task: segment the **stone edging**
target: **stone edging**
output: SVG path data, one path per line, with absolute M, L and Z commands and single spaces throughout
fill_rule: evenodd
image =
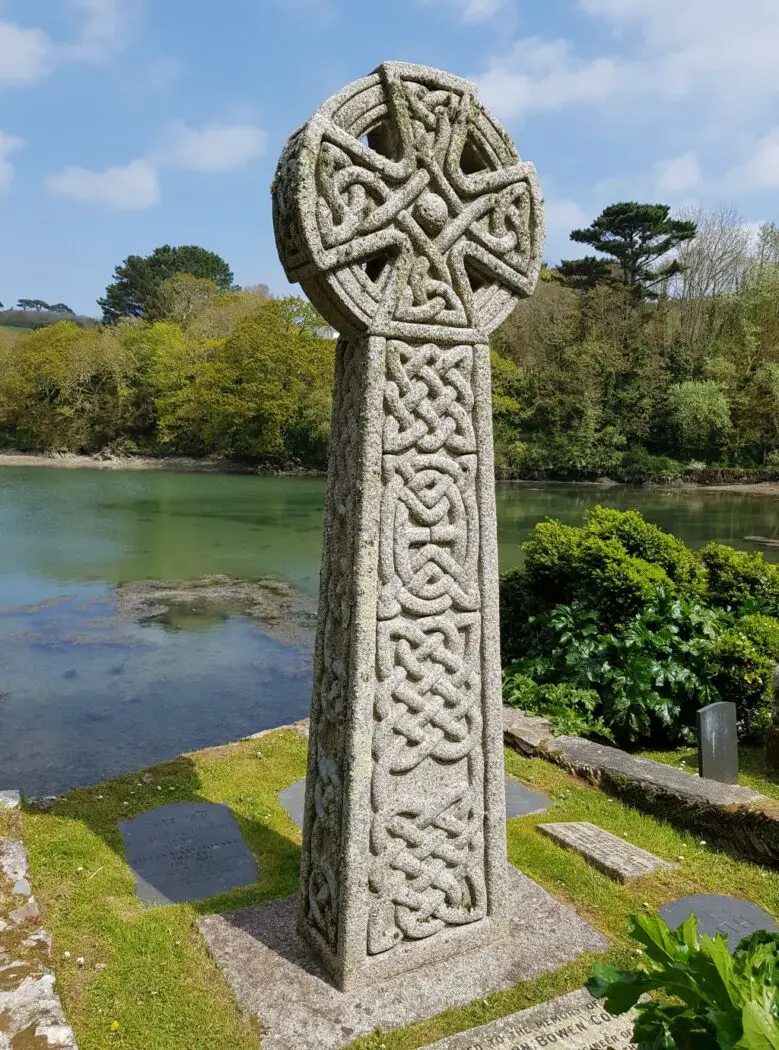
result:
M 621 798 L 636 808 L 649 810 L 699 832 L 704 832 L 708 838 L 753 861 L 771 867 L 779 867 L 779 802 L 750 789 L 707 780 L 662 763 L 631 755 L 619 749 L 572 736 L 555 736 L 548 721 L 539 717 L 529 717 L 519 710 L 504 707 L 504 743 L 526 756 L 546 759 Z
M 51 937 L 38 925 L 39 909 L 28 880 L 28 863 L 26 851 L 20 839 L 1 837 L 0 842 L 0 978 L 0 1017 L 2 1021 L 0 1043 L 10 1049 L 37 1046 L 57 1047 L 61 1050 L 78 1050 L 74 1034 L 67 1024 L 59 997 L 55 989 L 55 977 L 49 966 L 51 947 Z M 16 792 L 5 791 L 0 794 L 0 809 L 18 810 L 19 798 Z

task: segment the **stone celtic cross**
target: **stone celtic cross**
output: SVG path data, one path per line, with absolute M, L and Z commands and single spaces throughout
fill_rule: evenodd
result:
M 277 248 L 286 271 L 342 336 L 338 341 L 301 870 L 300 927 L 337 985 L 345 990 L 481 944 L 494 935 L 503 917 L 506 862 L 495 515 L 488 335 L 509 313 L 519 297 L 531 295 L 539 272 L 543 237 L 542 202 L 534 168 L 520 160 L 507 134 L 478 102 L 473 84 L 436 69 L 390 62 L 335 95 L 286 143 L 272 187 Z

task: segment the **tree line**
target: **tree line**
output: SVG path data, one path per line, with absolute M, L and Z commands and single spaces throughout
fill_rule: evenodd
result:
M 493 409 L 497 465 L 522 473 L 544 470 L 616 472 L 632 464 L 651 474 L 671 474 L 690 460 L 740 466 L 779 465 L 779 229 L 768 223 L 754 240 L 733 210 L 672 216 L 666 205 L 625 202 L 607 207 L 588 228 L 572 231 L 572 239 L 599 253 L 543 268 L 536 294 L 521 304 L 493 337 Z M 321 317 L 302 298 L 273 299 L 266 285 L 238 289 L 227 261 L 201 247 L 163 245 L 147 256 L 130 256 L 117 266 L 100 304 L 104 322 L 85 329 L 66 319 L 13 342 L 0 331 L 0 441 L 19 448 L 93 452 L 109 447 L 128 453 L 218 455 L 320 466 L 326 461 L 335 347 Z

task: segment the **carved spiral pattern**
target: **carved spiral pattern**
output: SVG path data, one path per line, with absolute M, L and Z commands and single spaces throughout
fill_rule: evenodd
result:
M 478 102 L 472 84 L 437 71 L 387 62 L 377 73 L 340 91 L 290 140 L 281 158 L 274 187 L 274 220 L 279 251 L 290 279 L 297 280 L 331 323 L 342 333 L 370 330 L 376 334 L 413 339 L 415 325 L 435 325 L 438 337 L 464 341 L 496 328 L 520 297 L 531 293 L 540 267 L 543 233 L 541 198 L 533 165 L 521 162 L 508 137 Z
M 477 462 L 473 419 L 473 347 L 460 345 L 446 351 L 431 345 L 415 347 L 394 340 L 387 345 L 383 451 L 383 493 L 377 652 L 377 686 L 374 716 L 371 844 L 373 859 L 369 878 L 372 900 L 367 946 L 371 955 L 386 951 L 403 940 L 429 937 L 443 927 L 476 921 L 486 915 L 486 889 L 484 880 L 480 612 L 478 576 L 479 522 L 475 490 Z M 443 786 L 444 797 L 421 800 L 414 788 L 413 772 L 431 761 L 438 766 Z

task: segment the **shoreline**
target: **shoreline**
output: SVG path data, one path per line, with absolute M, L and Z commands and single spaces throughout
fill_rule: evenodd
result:
M 278 468 L 267 464 L 255 464 L 233 460 L 218 455 L 199 459 L 190 457 L 112 456 L 63 453 L 31 453 L 9 450 L 0 453 L 0 467 L 52 467 L 66 469 L 80 469 L 150 471 L 177 473 L 228 474 L 266 477 L 326 477 L 326 470 L 303 467 Z M 512 485 L 561 485 L 594 488 L 630 487 L 653 488 L 666 491 L 703 490 L 775 498 L 779 498 L 779 481 L 740 481 L 707 483 L 683 478 L 665 484 L 662 480 L 630 483 L 607 477 L 588 479 L 521 478 L 501 476 L 499 471 L 495 482 Z
M 315 468 L 295 467 L 283 469 L 261 464 L 253 464 L 215 456 L 199 459 L 190 457 L 111 456 L 64 453 L 29 453 L 10 450 L 0 453 L 0 467 L 51 467 L 69 469 L 124 470 L 133 471 L 154 471 L 176 473 L 236 474 L 243 475 L 276 476 L 325 477 L 327 472 Z

